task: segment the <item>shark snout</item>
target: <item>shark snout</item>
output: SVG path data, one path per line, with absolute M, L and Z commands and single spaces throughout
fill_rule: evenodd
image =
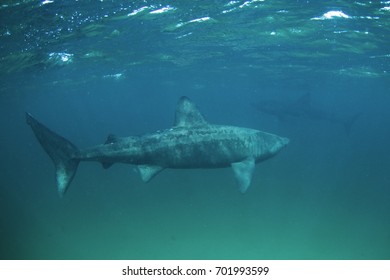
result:
M 273 141 L 272 145 L 269 146 L 269 149 L 272 155 L 274 155 L 280 151 L 282 149 L 288 144 L 290 140 L 289 139 L 284 137 L 280 137 L 275 135 L 274 141 Z
M 281 144 L 283 147 L 287 145 L 290 141 L 288 138 L 282 137 L 281 138 Z
M 275 144 L 273 148 L 273 152 L 276 153 L 278 152 L 286 146 L 290 141 L 288 138 L 282 137 L 277 137 L 279 138 L 277 142 Z

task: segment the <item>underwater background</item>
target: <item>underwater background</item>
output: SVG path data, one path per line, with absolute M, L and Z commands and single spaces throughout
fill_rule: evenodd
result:
M 390 1 L 274 1 L 270 0 L 128 1 L 1 1 L 0 13 L 0 259 L 390 259 Z M 257 165 L 250 188 L 244 195 L 239 192 L 231 169 L 197 170 L 165 170 L 149 183 L 143 183 L 133 166 L 118 164 L 105 171 L 99 163 L 82 162 L 66 196 L 59 198 L 55 185 L 54 166 L 25 121 L 25 112 L 29 112 L 43 123 L 81 148 L 102 144 L 111 132 L 119 136 L 140 135 L 172 127 L 176 101 L 183 95 L 190 97 L 209 122 L 253 128 L 290 138 L 290 144 L 274 158 Z M 275 105 L 272 110 L 261 105 L 270 101 Z

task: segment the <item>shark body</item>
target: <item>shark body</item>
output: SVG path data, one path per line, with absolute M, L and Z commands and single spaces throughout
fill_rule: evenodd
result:
M 287 117 L 294 117 L 311 120 L 324 121 L 341 124 L 344 128 L 347 134 L 351 133 L 350 132 L 351 128 L 357 119 L 361 115 L 360 113 L 349 116 L 344 118 L 335 115 L 330 112 L 316 108 L 311 105 L 311 94 L 305 94 L 294 102 L 284 102 L 276 100 L 267 100 L 256 103 L 254 106 L 258 111 L 271 115 L 276 116 L 279 120 L 283 120 Z
M 26 113 L 27 122 L 31 127 L 36 137 L 55 165 L 57 189 L 60 196 L 64 195 L 70 184 L 75 174 L 80 161 L 96 161 L 101 163 L 105 169 L 116 163 L 122 163 L 136 165 L 143 181 L 147 182 L 165 168 L 215 168 L 232 167 L 241 192 L 244 193 L 250 185 L 255 164 L 273 156 L 289 143 L 289 139 L 253 129 L 231 126 L 209 124 L 191 101 L 186 97 L 181 97 L 176 108 L 174 127 L 163 131 L 141 136 L 119 137 L 109 135 L 105 144 L 81 150 L 66 139 L 47 128 L 28 113 Z

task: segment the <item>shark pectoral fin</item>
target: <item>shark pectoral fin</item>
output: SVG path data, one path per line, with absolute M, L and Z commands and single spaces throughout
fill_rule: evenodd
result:
M 160 166 L 142 165 L 138 165 L 137 167 L 143 181 L 146 182 L 150 181 L 151 179 L 164 169 L 164 168 Z
M 239 186 L 241 193 L 245 193 L 249 186 L 250 185 L 255 166 L 255 160 L 253 157 L 249 157 L 244 160 L 240 162 L 232 163 L 231 165 L 233 169 L 235 177 Z

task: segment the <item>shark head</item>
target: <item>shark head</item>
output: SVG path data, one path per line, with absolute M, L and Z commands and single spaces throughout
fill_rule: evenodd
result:
M 257 146 L 257 152 L 259 156 L 256 156 L 257 160 L 257 161 L 261 161 L 265 160 L 274 156 L 288 144 L 290 140 L 287 138 L 278 136 L 273 134 L 261 132 L 258 133 Z
M 278 137 L 279 139 L 278 143 L 274 145 L 277 152 L 281 150 L 283 148 L 288 144 L 289 144 L 290 140 L 288 138 L 282 137 Z
M 269 149 L 271 156 L 275 155 L 276 154 L 281 150 L 289 143 L 289 139 L 284 137 L 280 137 L 275 135 L 273 135 L 274 140 L 269 145 L 267 148 Z

